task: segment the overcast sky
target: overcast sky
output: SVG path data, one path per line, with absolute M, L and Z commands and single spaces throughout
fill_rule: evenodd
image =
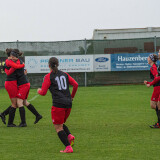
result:
M 17 41 L 15 40 L 24 41 L 53 41 L 78 40 L 86 38 L 91 40 L 93 33 L 93 29 L 105 29 L 128 28 L 133 28 L 156 27 L 160 27 L 160 0 L 0 0 L 0 42 Z

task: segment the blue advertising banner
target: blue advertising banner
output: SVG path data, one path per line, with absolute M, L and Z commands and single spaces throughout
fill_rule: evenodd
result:
M 148 64 L 147 60 L 148 56 L 152 53 L 135 53 L 131 54 L 133 53 L 127 54 L 129 53 L 125 53 L 123 54 L 111 54 L 111 71 L 130 71 L 145 70 L 149 70 L 150 68 L 149 64 Z

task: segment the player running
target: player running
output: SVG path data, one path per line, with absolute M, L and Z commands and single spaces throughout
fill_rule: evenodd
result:
M 154 89 L 152 95 L 150 103 L 152 109 L 155 109 L 158 120 L 158 122 L 154 125 L 149 126 L 152 128 L 160 128 L 160 81 L 158 82 L 153 85 Z M 153 81 L 154 80 L 158 77 L 158 73 L 156 63 L 157 59 L 158 61 L 158 56 L 155 54 L 150 54 L 148 58 L 148 64 L 151 65 L 150 72 L 150 77 Z M 151 82 L 144 81 L 144 84 L 148 85 Z
M 75 137 L 71 134 L 68 128 L 64 123 L 65 123 L 67 119 L 70 114 L 72 105 L 72 101 L 75 95 L 78 88 L 78 83 L 67 73 L 58 70 L 59 63 L 57 58 L 53 57 L 49 59 L 49 63 L 50 73 L 49 73 L 45 76 L 44 81 L 42 85 L 42 88 L 37 90 L 38 94 L 42 95 L 42 96 L 46 95 L 46 94 L 48 90 L 49 89 L 52 95 L 53 103 L 52 110 L 51 108 L 52 121 L 53 123 L 59 138 L 61 141 L 65 146 L 66 147 L 65 150 L 59 152 L 66 153 L 71 153 L 73 152 L 72 145 L 73 147 Z M 69 84 L 73 86 L 72 94 L 70 94 L 69 88 Z

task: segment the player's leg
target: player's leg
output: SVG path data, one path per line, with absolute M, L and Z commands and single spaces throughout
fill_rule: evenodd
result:
M 68 140 L 71 146 L 75 145 L 74 144 L 75 137 L 71 134 L 68 128 L 64 123 L 63 125 L 63 130 L 65 131 L 68 138 Z
M 160 86 L 159 89 L 159 95 L 157 105 L 156 104 L 157 112 L 158 121 L 154 126 L 153 124 L 152 128 L 160 128 Z
M 21 120 L 21 124 L 20 122 L 19 127 L 26 127 L 27 126 L 26 121 L 25 113 L 25 109 L 23 105 L 23 99 L 17 98 L 17 105 L 19 109 L 20 116 Z
M 38 123 L 39 120 L 42 119 L 42 115 L 40 115 L 36 109 L 32 104 L 27 101 L 27 100 L 26 98 L 23 102 L 24 105 L 36 116 L 36 120 L 35 120 L 34 124 Z
M 72 147 L 71 147 L 69 142 L 68 139 L 67 135 L 63 128 L 63 126 L 65 115 L 65 109 L 63 108 L 52 107 L 51 113 L 52 117 L 52 121 L 53 123 L 59 138 L 64 145 L 65 145 L 66 149 L 64 151 L 60 151 L 60 152 L 67 153 L 72 153 L 73 151 Z
M 25 111 L 23 103 L 24 103 L 24 100 L 28 98 L 28 96 L 30 88 L 30 83 L 28 83 L 18 86 L 17 101 L 17 106 L 18 104 L 21 119 L 21 123 L 20 123 L 19 127 L 25 127 L 27 126 L 26 122 Z
M 6 124 L 5 117 L 5 116 L 9 114 L 9 111 L 11 107 L 10 105 L 8 108 L 1 113 L 0 112 L 0 116 L 1 118 L 3 123 Z
M 72 153 L 73 151 L 73 150 L 68 140 L 67 134 L 66 133 L 63 129 L 63 124 L 54 124 L 54 126 L 58 135 L 58 136 L 61 141 L 65 146 L 66 147 L 65 150 L 59 152 L 66 153 Z
M 63 124 L 63 128 L 67 135 L 70 145 L 73 146 L 74 144 L 75 137 L 73 136 L 68 128 L 65 124 Z M 71 110 L 71 108 L 66 108 L 65 111 L 65 116 L 64 123 L 65 123 L 70 114 Z
M 157 104 L 158 108 L 158 115 L 157 113 L 158 117 L 158 124 L 160 129 L 160 96 Z
M 13 124 L 14 119 L 17 106 L 17 101 L 16 97 L 17 93 L 17 81 L 5 81 L 5 88 L 7 91 L 11 101 L 12 106 L 11 104 L 11 106 L 9 110 L 8 108 L 9 114 L 8 124 L 7 127 L 14 127 L 17 125 Z
M 1 114 L 5 116 L 9 114 L 9 111 L 11 107 L 11 105 L 6 109 L 1 113 Z
M 154 87 L 154 91 L 153 91 L 150 103 L 152 109 L 155 109 L 157 117 L 158 120 L 158 104 L 160 92 L 160 88 L 158 87 Z M 150 126 L 152 128 L 159 128 L 159 123 L 158 122 L 156 123 L 155 124 Z
M 151 108 L 156 110 L 157 107 L 158 109 L 157 105 L 157 101 L 152 101 L 151 99 L 150 104 Z
M 17 99 L 15 98 L 11 98 L 12 105 L 10 109 L 9 110 L 9 116 L 8 123 L 7 127 L 15 127 L 17 126 L 13 123 L 14 119 L 17 106 Z

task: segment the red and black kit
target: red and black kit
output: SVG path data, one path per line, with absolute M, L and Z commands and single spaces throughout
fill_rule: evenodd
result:
M 158 75 L 158 73 L 156 64 L 152 64 L 154 65 L 150 68 L 150 77 L 153 81 Z M 160 82 L 158 82 L 152 86 L 156 87 L 154 86 L 160 86 Z
M 72 95 L 70 93 L 69 88 L 69 84 L 75 86 L 77 86 L 78 85 L 76 81 L 67 73 L 63 72 L 59 70 L 58 71 L 56 74 L 52 72 L 51 72 L 45 76 L 44 81 L 42 85 L 42 89 L 39 93 L 39 94 L 44 95 L 46 94 L 48 89 L 49 89 L 52 95 L 53 102 L 53 106 L 60 108 L 71 108 L 72 106 L 72 98 L 74 98 L 77 87 L 73 88 Z
M 8 93 L 10 98 L 15 98 L 17 95 L 18 90 L 17 85 L 17 76 L 15 72 L 13 72 L 17 69 L 24 67 L 24 64 L 20 64 L 20 63 L 19 59 L 16 63 L 11 60 L 6 59 L 8 60 L 5 61 L 6 69 L 5 67 L 5 72 L 7 75 L 7 77 L 5 83 L 5 87 Z
M 7 80 L 6 80 L 7 82 L 8 78 L 10 81 L 14 81 L 15 84 L 13 85 L 16 87 L 12 88 L 14 87 L 10 86 L 14 84 L 8 83 L 6 82 L 5 85 L 5 86 L 8 92 L 8 88 L 10 88 L 9 95 L 12 95 L 12 92 L 14 92 L 14 97 L 12 96 L 10 96 L 10 98 L 14 98 L 16 93 L 16 97 L 25 100 L 23 99 L 27 99 L 28 97 L 29 92 L 30 88 L 30 84 L 25 74 L 24 73 L 24 66 L 23 61 L 22 61 L 18 59 L 17 61 L 15 64 L 15 62 L 14 62 L 10 60 L 15 65 L 17 63 L 18 65 L 19 63 L 19 67 L 13 68 L 13 67 L 6 69 L 5 70 L 5 71 L 7 75 Z M 18 89 L 17 87 L 18 85 Z
M 153 85 L 154 89 L 152 94 L 151 101 L 156 101 L 156 102 L 160 101 L 160 81 L 159 81 Z M 152 64 L 154 65 L 150 68 L 150 78 L 153 80 L 157 78 L 158 77 L 158 73 L 156 64 Z M 146 82 L 149 83 L 151 82 Z
M 70 114 L 72 105 L 72 97 L 73 99 L 75 95 L 78 87 L 78 83 L 67 73 L 66 73 L 59 70 L 58 71 L 57 73 L 51 72 L 45 76 L 44 81 L 42 85 L 42 89 L 37 92 L 41 95 L 45 95 L 46 94 L 48 89 L 49 89 L 52 95 L 53 105 L 51 111 L 51 113 L 53 124 L 61 124 L 65 123 L 67 119 Z M 72 94 L 70 94 L 69 88 L 69 84 L 73 86 Z

